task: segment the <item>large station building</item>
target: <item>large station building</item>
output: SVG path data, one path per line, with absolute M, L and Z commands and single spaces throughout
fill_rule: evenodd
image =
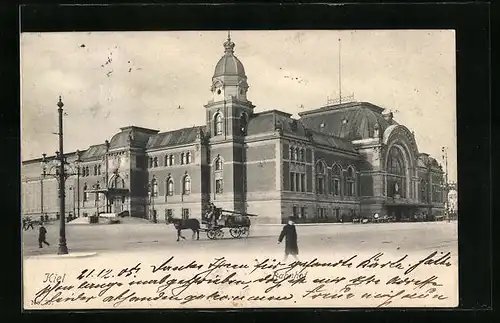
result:
M 203 125 L 162 132 L 157 130 L 131 126 L 124 127 L 111 138 L 81 151 L 66 154 L 67 160 L 77 174 L 69 177 L 66 182 L 66 212 L 75 215 L 85 216 L 100 212 L 118 212 L 127 210 L 132 216 L 164 220 L 167 214 L 180 218 L 200 218 L 202 212 L 210 202 L 221 208 L 257 214 L 259 223 L 281 223 L 294 214 L 299 222 L 330 222 L 347 221 L 360 216 L 370 218 L 375 214 L 393 216 L 399 221 L 421 214 L 435 215 L 444 211 L 443 170 L 436 160 L 419 150 L 413 133 L 393 119 L 392 113 L 383 113 L 384 109 L 368 102 L 351 102 L 329 105 L 300 113 L 298 120 L 285 112 L 274 110 L 256 113 L 249 98 L 247 78 L 243 64 L 234 54 L 235 45 L 229 38 L 224 44 L 224 54 L 216 65 L 211 82 L 212 97 L 204 107 L 207 122 Z M 42 213 L 55 216 L 59 210 L 57 180 L 49 176 L 41 177 L 41 158 L 22 162 L 22 215 L 38 216 Z M 54 160 L 54 156 L 49 156 L 47 160 Z

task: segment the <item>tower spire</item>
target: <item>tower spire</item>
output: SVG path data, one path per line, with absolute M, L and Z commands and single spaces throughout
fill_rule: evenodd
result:
M 225 54 L 227 55 L 231 55 L 234 53 L 234 49 L 235 45 L 233 41 L 232 43 L 230 32 L 228 29 L 228 37 L 226 42 L 224 42 Z

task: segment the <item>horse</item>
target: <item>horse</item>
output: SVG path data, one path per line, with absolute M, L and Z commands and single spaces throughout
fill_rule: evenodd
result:
M 189 229 L 193 231 L 192 239 L 194 239 L 195 232 L 197 235 L 197 240 L 199 240 L 200 222 L 196 219 L 176 219 L 169 215 L 168 214 L 166 224 L 173 224 L 175 228 L 177 231 L 177 240 L 178 242 L 180 237 L 185 240 L 185 238 L 181 233 L 182 230 Z

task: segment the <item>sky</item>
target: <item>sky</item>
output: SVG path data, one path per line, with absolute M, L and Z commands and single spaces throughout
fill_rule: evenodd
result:
M 57 103 L 60 95 L 64 103 L 64 147 L 66 152 L 86 149 L 91 145 L 104 143 L 123 127 L 132 125 L 166 131 L 205 123 L 204 105 L 211 99 L 210 87 L 215 65 L 223 54 L 227 31 L 175 31 L 169 32 L 95 32 L 21 33 L 21 160 L 40 158 L 43 152 L 52 155 L 58 148 L 58 124 Z M 454 30 L 290 30 L 286 31 L 231 31 L 231 37 L 235 45 L 235 54 L 244 65 L 249 85 L 248 98 L 256 106 L 255 112 L 276 109 L 290 113 L 297 117 L 299 112 L 324 106 L 329 98 L 339 97 L 339 37 L 341 40 L 341 78 L 342 96 L 354 94 L 354 100 L 369 102 L 393 112 L 395 120 L 414 131 L 420 152 L 426 152 L 442 163 L 441 147 L 448 147 L 449 181 L 455 181 L 457 177 L 455 37 Z

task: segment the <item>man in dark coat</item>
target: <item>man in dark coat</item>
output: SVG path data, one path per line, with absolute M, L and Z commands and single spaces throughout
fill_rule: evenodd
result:
M 46 244 L 47 246 L 51 246 L 50 245 L 46 240 L 46 235 L 47 231 L 43 225 L 41 222 L 39 230 L 39 235 L 38 239 L 39 243 L 39 248 L 43 248 L 43 244 L 42 243 Z
M 288 255 L 292 255 L 296 260 L 299 260 L 297 256 L 299 252 L 298 249 L 296 228 L 293 221 L 290 216 L 288 223 L 284 226 L 278 239 L 278 245 L 285 237 L 285 254 L 284 261 L 287 261 Z

